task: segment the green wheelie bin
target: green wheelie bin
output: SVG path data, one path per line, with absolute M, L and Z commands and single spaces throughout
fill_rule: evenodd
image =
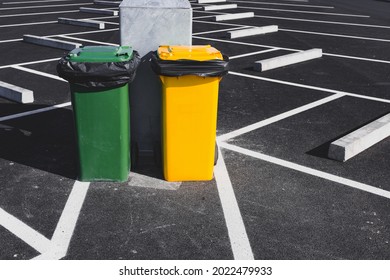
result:
M 136 69 L 140 60 L 138 53 L 128 46 L 115 47 L 107 46 L 86 46 L 73 50 L 60 60 L 57 66 L 59 76 L 69 81 L 71 92 L 71 98 L 76 130 L 79 171 L 79 181 L 127 181 L 130 169 L 130 116 L 128 83 L 134 79 Z

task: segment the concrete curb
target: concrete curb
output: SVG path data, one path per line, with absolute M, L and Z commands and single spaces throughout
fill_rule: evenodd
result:
M 203 7 L 205 11 L 220 10 L 229 9 L 233 9 L 237 8 L 237 4 L 228 4 L 224 5 L 215 5 L 205 6 Z
M 201 4 L 217 3 L 226 2 L 226 0 L 198 0 L 198 3 Z
M 219 15 L 215 16 L 215 21 L 219 21 L 230 20 L 246 18 L 250 18 L 254 17 L 254 13 L 252 12 L 247 12 L 245 13 L 227 14 L 223 15 Z
M 110 15 L 114 16 L 118 16 L 119 12 L 117 11 L 102 9 L 92 8 L 84 7 L 80 7 L 80 12 L 96 14 Z
M 390 136 L 390 114 L 388 114 L 351 133 L 331 143 L 328 153 L 329 158 L 344 162 L 360 153 L 379 142 Z
M 262 72 L 273 69 L 285 66 L 302 62 L 307 61 L 313 59 L 322 57 L 322 49 L 314 48 L 316 49 L 312 49 L 300 52 L 290 54 L 272 58 L 258 61 L 257 60 L 254 64 L 254 70 Z
M 26 103 L 32 103 L 34 102 L 33 91 L 26 89 L 0 81 L 0 97 L 1 97 L 14 101 L 25 104 Z
M 276 25 L 269 25 L 271 26 L 257 27 L 244 29 L 232 31 L 227 32 L 227 37 L 231 39 L 236 38 L 244 37 L 249 36 L 259 35 L 268 33 L 277 32 L 278 30 L 278 26 Z
M 82 46 L 82 44 L 78 43 L 54 39 L 43 37 L 32 35 L 24 35 L 23 37 L 23 41 L 26 42 L 39 45 L 68 50 L 73 50 L 74 48 L 78 48 Z
M 77 26 L 90 27 L 100 29 L 105 29 L 105 25 L 103 22 L 88 20 L 80 20 L 65 18 L 58 18 L 58 23 L 65 24 L 73 25 Z
M 122 1 L 103 1 L 95 0 L 94 3 L 94 4 L 99 5 L 110 6 L 115 7 L 119 7 L 119 6 L 121 2 Z

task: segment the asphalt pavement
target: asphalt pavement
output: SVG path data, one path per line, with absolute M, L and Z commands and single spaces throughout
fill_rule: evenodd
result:
M 77 147 L 68 83 L 58 78 L 56 70 L 57 61 L 68 51 L 22 42 L 23 35 L 29 34 L 76 42 L 84 45 L 119 44 L 119 16 L 107 16 L 79 12 L 80 7 L 119 9 L 115 7 L 101 6 L 85 0 L 30 2 L 3 0 L 0 4 L 0 81 L 33 90 L 35 100 L 31 105 L 0 98 L 0 240 L 0 260 L 53 259 L 84 260 L 119 259 L 160 260 L 251 259 L 260 260 L 299 259 L 314 260 L 319 259 L 390 260 L 390 248 L 390 138 L 385 139 L 344 163 L 330 159 L 326 154 L 331 142 L 390 112 L 390 2 L 375 0 L 295 0 L 248 0 L 226 1 L 239 5 L 236 9 L 204 11 L 204 5 L 190 0 L 193 10 L 193 45 L 211 44 L 230 58 L 230 73 L 221 80 L 219 95 L 217 136 L 220 153 L 212 181 L 167 183 L 163 180 L 161 167 L 152 155 L 144 156 L 131 172 L 127 182 L 78 182 L 77 177 Z M 320 58 L 263 72 L 253 71 L 253 62 L 319 47 L 324 55 Z M 233 39 L 228 39 L 226 31 L 277 24 L 279 32 Z M 58 17 L 101 20 L 107 24 L 104 30 L 56 23 Z M 215 15 L 254 11 L 255 17 L 219 22 L 214 21 Z

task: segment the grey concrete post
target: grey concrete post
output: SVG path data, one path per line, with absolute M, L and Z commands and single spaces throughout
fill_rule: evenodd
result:
M 131 134 L 133 143 L 137 142 L 140 152 L 145 152 L 152 151 L 156 144 L 161 144 L 161 84 L 158 78 L 152 70 L 149 61 L 151 53 L 157 50 L 160 45 L 192 45 L 192 9 L 188 0 L 123 0 L 120 6 L 120 35 L 121 45 L 129 45 L 139 52 L 142 59 L 135 78 L 130 88 L 131 124 Z

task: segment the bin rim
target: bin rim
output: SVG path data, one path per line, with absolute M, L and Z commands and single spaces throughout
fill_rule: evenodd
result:
M 169 60 L 164 60 L 158 57 L 157 51 L 152 53 L 151 60 L 151 66 L 154 72 L 159 75 L 163 76 L 174 77 L 178 77 L 182 76 L 193 75 L 203 77 L 220 77 L 224 76 L 228 73 L 229 69 L 229 57 L 223 54 L 222 53 L 223 60 L 219 59 L 205 60 L 203 61 L 187 59 Z

